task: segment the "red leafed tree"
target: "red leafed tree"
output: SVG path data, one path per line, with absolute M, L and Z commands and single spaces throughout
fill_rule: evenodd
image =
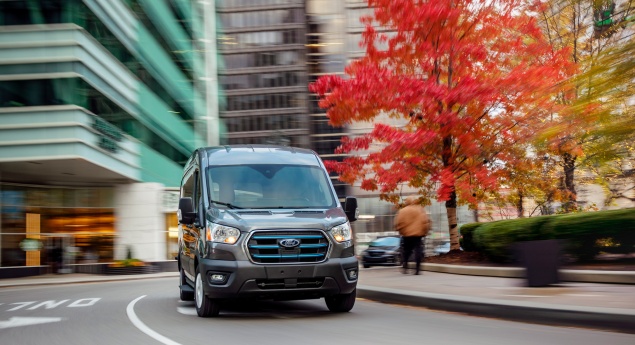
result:
M 310 86 L 311 90 L 321 96 L 320 106 L 326 109 L 331 125 L 341 126 L 361 121 L 375 122 L 373 130 L 365 135 L 343 139 L 337 152 L 351 154 L 341 162 L 326 161 L 327 168 L 339 174 L 341 180 L 348 183 L 361 182 L 361 188 L 380 192 L 381 198 L 397 204 L 399 200 L 398 189 L 404 185 L 416 188 L 421 195 L 420 202 L 427 205 L 436 193 L 437 200 L 445 201 L 452 250 L 459 250 L 456 210 L 457 203 L 476 204 L 481 191 L 496 189 L 500 171 L 514 164 L 513 148 L 531 138 L 541 124 L 541 118 L 554 108 L 550 95 L 551 86 L 567 77 L 567 51 L 556 51 L 545 41 L 532 13 L 532 4 L 522 0 L 454 0 L 450 1 L 422 0 L 368 0 L 369 6 L 375 8 L 373 16 L 360 18 L 366 26 L 361 44 L 367 49 L 364 57 L 351 63 L 345 70 L 348 77 L 323 76 Z M 377 122 L 378 115 L 388 116 L 394 124 Z

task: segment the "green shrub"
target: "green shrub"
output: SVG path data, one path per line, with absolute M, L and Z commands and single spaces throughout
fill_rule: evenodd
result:
M 552 233 L 543 229 L 543 225 L 558 216 L 539 216 L 541 217 L 523 218 L 497 221 L 483 224 L 474 231 L 473 241 L 478 249 L 486 255 L 491 260 L 497 262 L 508 262 L 513 260 L 513 252 L 512 248 L 513 244 L 517 242 L 555 238 Z
M 631 253 L 635 251 L 635 209 L 615 210 L 562 215 L 545 225 L 545 230 L 554 233 L 556 238 L 566 240 L 564 251 L 579 260 L 588 260 L 592 259 L 601 252 Z
M 473 234 L 476 229 L 484 223 L 469 223 L 461 226 L 459 230 L 460 234 L 460 238 L 459 239 L 461 247 L 464 251 L 478 251 L 478 247 L 476 245 L 473 240 Z
M 563 240 L 564 246 L 563 251 L 570 256 L 579 260 L 591 260 L 600 252 L 617 253 L 635 253 L 635 209 L 630 209 L 576 213 L 505 220 L 487 223 L 473 223 L 464 225 L 461 229 L 466 246 L 479 251 L 488 256 L 491 261 L 506 262 L 513 260 L 513 245 L 518 242 L 536 240 L 558 239 Z M 472 237 L 465 241 L 465 233 L 469 233 Z

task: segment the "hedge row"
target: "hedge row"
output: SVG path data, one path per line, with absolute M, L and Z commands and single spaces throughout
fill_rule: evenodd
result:
M 635 208 L 626 209 L 524 218 L 483 223 L 471 223 L 463 225 L 460 229 L 462 248 L 466 251 L 479 251 L 488 256 L 492 261 L 507 262 L 514 260 L 513 244 L 524 241 L 554 239 L 563 240 L 563 247 L 564 253 L 575 259 L 582 261 L 592 259 L 601 252 L 620 253 L 635 253 Z

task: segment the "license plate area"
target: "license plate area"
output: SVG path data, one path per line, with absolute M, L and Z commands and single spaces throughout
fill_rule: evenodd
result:
M 292 279 L 314 277 L 315 275 L 315 266 L 295 266 L 297 265 L 287 266 L 282 265 L 275 267 L 265 267 L 268 280 L 269 279 Z

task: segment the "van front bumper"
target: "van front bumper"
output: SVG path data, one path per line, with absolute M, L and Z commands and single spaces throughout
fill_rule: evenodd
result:
M 204 282 L 204 291 L 209 298 L 218 299 L 243 298 L 285 300 L 311 299 L 350 293 L 356 288 L 358 271 L 358 260 L 354 257 L 346 258 L 333 258 L 321 263 L 311 264 L 285 264 L 277 265 L 255 264 L 249 261 L 234 261 L 203 259 L 199 262 L 199 269 Z

